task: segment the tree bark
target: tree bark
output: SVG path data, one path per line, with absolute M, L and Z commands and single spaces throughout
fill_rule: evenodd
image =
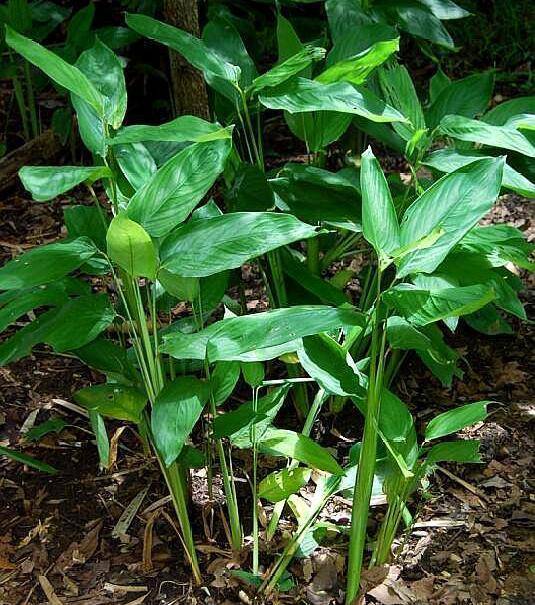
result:
M 210 119 L 207 90 L 202 74 L 188 63 L 180 54 L 170 49 L 169 53 L 174 109 L 176 115 L 194 115 L 206 119 Z M 166 22 L 187 32 L 197 37 L 200 37 L 198 0 L 164 0 L 163 5 L 164 18 Z

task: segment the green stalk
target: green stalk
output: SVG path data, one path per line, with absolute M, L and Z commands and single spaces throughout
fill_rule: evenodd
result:
M 28 109 L 29 111 L 32 129 L 32 136 L 37 137 L 39 133 L 39 125 L 37 117 L 35 96 L 34 94 L 33 85 L 30 67 L 28 61 L 23 61 L 24 69 L 24 74 L 27 94 L 28 104 Z
M 386 338 L 386 332 L 382 330 L 379 315 L 381 271 L 378 269 L 378 293 L 376 301 L 374 325 L 373 329 L 370 364 L 370 370 L 364 431 L 354 492 L 348 558 L 346 605 L 353 605 L 358 594 L 366 539 L 366 533 L 373 483 L 376 461 L 376 451 L 378 435 L 378 422 L 383 386 L 384 354 Z
M 255 576 L 259 576 L 259 533 L 258 518 L 259 514 L 257 488 L 257 473 L 258 455 L 256 437 L 256 422 L 253 422 L 251 428 L 251 439 L 253 451 L 253 484 L 252 488 L 253 496 L 253 544 L 252 567 L 252 571 Z M 258 387 L 253 389 L 253 414 L 256 418 L 258 403 Z
M 319 236 L 315 236 L 307 240 L 307 266 L 310 272 L 316 275 L 320 275 L 321 270 L 320 265 L 320 247 Z

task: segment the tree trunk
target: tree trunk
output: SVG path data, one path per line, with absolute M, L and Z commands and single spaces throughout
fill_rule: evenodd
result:
M 206 119 L 210 118 L 209 114 L 208 97 L 205 83 L 202 74 L 194 68 L 179 54 L 173 50 L 169 50 L 174 109 L 176 115 L 194 115 Z M 198 1 L 194 0 L 163 0 L 163 13 L 166 22 L 187 32 L 197 37 L 200 35 Z

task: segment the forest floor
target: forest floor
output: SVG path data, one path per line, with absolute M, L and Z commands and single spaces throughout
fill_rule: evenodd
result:
M 195 476 L 192 514 L 205 583 L 201 589 L 193 590 L 156 465 L 143 458 L 133 432 L 112 424 L 110 429 L 116 449 L 116 466 L 110 473 L 98 472 L 98 459 L 87 420 L 72 407 L 72 391 L 102 379 L 73 358 L 53 356 L 41 346 L 30 357 L 0 370 L 0 428 L 2 445 L 24 447 L 24 451 L 57 467 L 60 474 L 52 478 L 0 457 L 0 605 L 52 604 L 101 605 L 112 603 L 135 605 L 207 604 L 226 605 L 254 603 L 250 588 L 230 573 L 245 561 L 236 560 L 230 551 L 219 519 L 219 505 L 207 503 L 203 473 Z M 484 464 L 468 466 L 446 465 L 432 477 L 426 496 L 410 503 L 418 521 L 398 545 L 397 564 L 366 573 L 367 603 L 395 604 L 483 604 L 516 605 L 532 603 L 535 584 L 535 496 L 533 485 L 535 398 L 533 379 L 535 364 L 533 325 L 517 323 L 514 335 L 489 338 L 464 328 L 449 341 L 465 358 L 465 380 L 443 389 L 416 357 L 410 357 L 396 388 L 415 413 L 419 426 L 446 407 L 483 399 L 494 401 L 489 418 L 465 433 L 481 440 Z M 50 204 L 35 204 L 20 193 L 0 202 L 3 224 L 0 230 L 0 262 L 39 243 L 57 239 L 63 208 L 74 200 L 65 198 Z M 320 605 L 343 602 L 345 540 L 339 538 L 318 549 L 311 559 L 296 560 L 290 568 L 298 587 L 275 598 L 272 602 Z M 314 427 L 313 437 L 324 442 L 351 445 L 357 420 L 351 409 L 339 416 L 324 414 Z M 514 224 L 535 240 L 535 206 L 503 195 L 490 218 Z M 62 417 L 69 425 L 58 434 L 50 434 L 33 446 L 24 441 L 23 431 L 51 417 Z M 339 527 L 348 526 L 350 513 L 347 501 L 339 497 L 325 512 L 323 518 Z M 524 293 L 528 316 L 533 317 L 535 295 L 533 279 Z M 263 563 L 272 561 L 268 551 L 281 545 L 281 535 L 264 547 Z M 377 524 L 385 508 L 376 507 L 372 524 Z M 238 473 L 248 460 L 237 459 Z M 143 499 L 136 512 L 131 503 Z

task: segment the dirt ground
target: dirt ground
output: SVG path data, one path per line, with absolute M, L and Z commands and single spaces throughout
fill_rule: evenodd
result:
M 115 469 L 108 473 L 99 472 L 97 455 L 87 420 L 71 407 L 73 391 L 100 378 L 73 358 L 53 356 L 42 346 L 30 357 L 0 370 L 0 444 L 19 448 L 59 468 L 59 475 L 50 477 L 0 457 L 0 605 L 52 604 L 101 605 L 109 603 L 159 605 L 186 603 L 225 605 L 254 603 L 250 588 L 229 573 L 242 562 L 233 558 L 223 532 L 218 505 L 210 505 L 203 496 L 204 478 L 200 472 L 195 476 L 192 515 L 206 585 L 193 591 L 173 522 L 173 516 L 155 466 L 142 457 L 135 434 L 117 424 L 110 427 L 117 449 Z M 483 399 L 494 401 L 489 418 L 466 433 L 481 440 L 484 464 L 475 466 L 446 465 L 433 476 L 426 494 L 410 504 L 418 514 L 417 524 L 400 540 L 397 564 L 365 574 L 370 587 L 366 602 L 389 605 L 413 603 L 448 604 L 462 603 L 511 605 L 532 604 L 535 574 L 535 496 L 533 490 L 533 425 L 535 413 L 533 326 L 526 322 L 511 336 L 483 337 L 465 327 L 449 342 L 465 356 L 465 381 L 455 383 L 451 389 L 443 389 L 416 358 L 410 357 L 396 389 L 411 406 L 420 425 L 450 406 Z M 63 207 L 74 200 L 67 198 L 48 204 L 36 204 L 19 194 L 0 202 L 3 224 L 0 230 L 0 262 L 23 250 L 57 238 Z M 296 560 L 290 569 L 300 588 L 273 598 L 274 603 L 340 604 L 343 595 L 345 538 L 337 539 L 318 550 L 312 559 Z M 535 239 L 535 207 L 512 196 L 503 196 L 490 219 L 510 222 Z M 350 409 L 340 416 L 324 414 L 315 426 L 313 436 L 351 445 L 357 420 Z M 24 441 L 22 431 L 51 417 L 61 418 L 69 424 L 60 433 L 48 435 L 35 446 Z M 324 519 L 342 527 L 350 523 L 348 501 L 338 498 L 325 510 Z M 533 317 L 534 296 L 532 277 L 525 293 L 528 316 Z M 277 549 L 284 537 L 278 536 L 264 550 Z M 384 509 L 378 506 L 370 524 L 379 522 Z M 244 477 L 238 466 L 248 462 L 238 459 L 237 475 Z M 270 561 L 269 551 L 263 553 L 264 564 Z M 242 478 L 244 494 L 248 487 Z

